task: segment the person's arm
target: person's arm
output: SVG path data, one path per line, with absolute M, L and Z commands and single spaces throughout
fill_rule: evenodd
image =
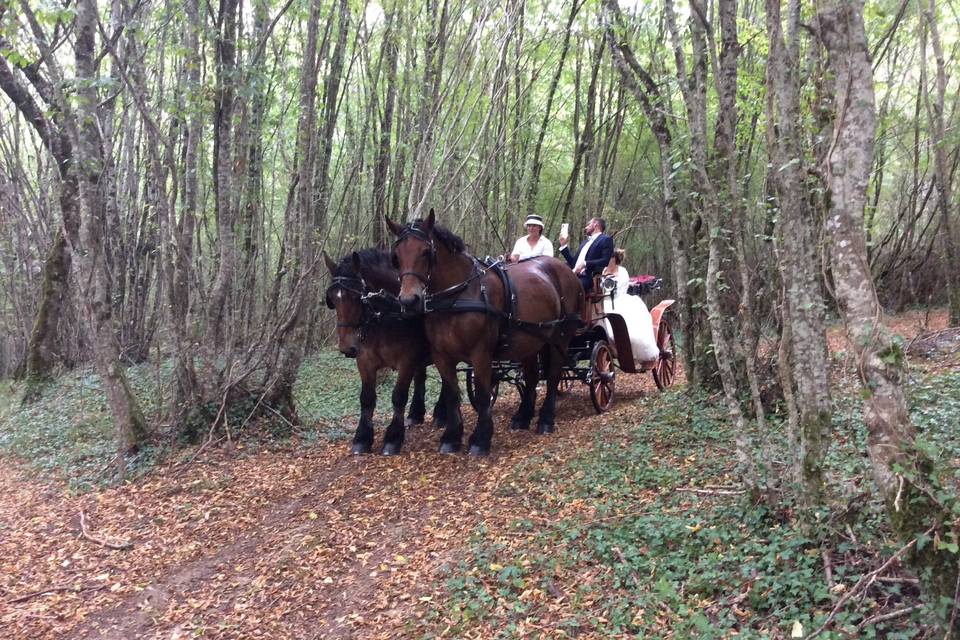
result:
M 509 256 L 509 260 L 514 263 L 519 261 L 522 248 L 522 244 L 520 243 L 525 243 L 526 241 L 525 237 L 522 237 L 516 241 L 512 251 Z
M 571 254 L 568 243 L 560 248 L 560 253 L 567 263 L 570 268 L 574 268 L 575 264 L 575 258 Z

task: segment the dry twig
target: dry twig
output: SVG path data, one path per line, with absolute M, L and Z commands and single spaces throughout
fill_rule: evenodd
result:
M 844 594 L 837 603 L 824 622 L 820 627 L 808 636 L 806 640 L 811 640 L 821 634 L 833 620 L 837 614 L 850 599 L 864 591 L 884 572 L 905 553 L 916 544 L 918 538 L 915 538 L 901 548 L 878 568 L 871 572 L 862 576 L 855 586 Z M 933 531 L 934 527 L 930 527 L 923 535 L 927 535 Z
M 730 489 L 706 489 L 687 487 L 676 487 L 673 491 L 693 493 L 699 495 L 741 495 L 746 493 L 746 490 Z
M 133 542 L 128 541 L 121 543 L 112 543 L 96 537 L 89 532 L 86 526 L 86 518 L 85 513 L 82 509 L 80 512 L 80 518 L 81 534 L 84 539 L 113 550 L 125 550 L 130 548 L 133 546 Z
M 880 614 L 864 620 L 858 625 L 858 629 L 862 629 L 870 625 L 890 620 L 907 615 L 919 609 L 924 605 L 921 604 L 901 608 L 885 614 Z
M 78 593 L 82 591 L 93 590 L 102 590 L 109 586 L 105 584 L 100 585 L 84 585 L 80 586 L 72 585 L 66 585 L 54 586 L 28 593 L 5 601 L 6 604 L 14 604 L 26 601 L 38 596 L 60 592 L 69 591 Z

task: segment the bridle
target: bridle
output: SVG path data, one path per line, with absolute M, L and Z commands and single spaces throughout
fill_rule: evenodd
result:
M 434 240 L 430 233 L 414 226 L 414 223 L 408 223 L 403 229 L 392 246 L 392 250 L 395 251 L 400 242 L 412 237 L 425 243 L 429 247 L 428 263 L 431 271 L 424 275 L 415 271 L 411 271 L 401 272 L 398 276 L 398 280 L 402 281 L 405 276 L 413 276 L 422 282 L 425 288 L 429 286 L 430 280 L 432 273 L 432 269 L 436 261 L 436 248 Z
M 335 327 L 340 328 L 363 329 L 367 315 L 367 306 L 364 302 L 364 298 L 367 294 L 367 287 L 365 282 L 361 276 L 334 276 L 327 290 L 325 295 L 328 308 L 335 308 L 331 296 L 332 292 L 337 289 L 358 295 L 363 309 L 361 320 L 355 323 L 337 322 Z M 361 331 L 360 340 L 363 341 L 363 334 Z
M 392 246 L 394 253 L 399 243 L 409 238 L 414 238 L 426 244 L 429 250 L 428 257 L 429 272 L 425 275 L 415 271 L 407 271 L 399 273 L 398 278 L 399 282 L 406 276 L 416 277 L 424 286 L 424 293 L 422 297 L 423 307 L 423 314 L 437 309 L 430 307 L 430 302 L 454 296 L 467 289 L 471 282 L 484 276 L 491 267 L 500 262 L 499 260 L 492 264 L 481 263 L 477 258 L 470 256 L 473 263 L 470 276 L 461 282 L 440 291 L 428 293 L 432 272 L 436 264 L 437 252 L 435 241 L 431 233 L 416 226 L 414 221 L 406 225 L 398 235 L 397 239 Z M 481 283 L 481 298 L 486 300 L 486 288 Z

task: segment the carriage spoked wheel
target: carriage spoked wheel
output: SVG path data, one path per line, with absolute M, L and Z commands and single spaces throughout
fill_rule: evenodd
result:
M 590 379 L 589 384 L 591 399 L 597 414 L 607 411 L 612 405 L 615 388 L 615 374 L 613 354 L 606 340 L 599 340 L 592 349 L 590 361 Z
M 467 369 L 465 376 L 465 385 L 468 398 L 472 406 L 477 410 L 476 390 L 474 382 L 474 375 L 472 369 Z M 492 379 L 490 405 L 491 410 L 497 399 L 498 395 L 500 380 L 494 373 Z
M 675 379 L 676 361 L 676 348 L 673 334 L 666 319 L 661 317 L 657 338 L 657 344 L 660 352 L 652 372 L 654 380 L 659 390 L 663 390 L 672 385 Z
M 574 378 L 570 377 L 561 377 L 561 378 L 558 384 L 557 393 L 562 396 L 569 395 L 573 390 L 578 381 Z

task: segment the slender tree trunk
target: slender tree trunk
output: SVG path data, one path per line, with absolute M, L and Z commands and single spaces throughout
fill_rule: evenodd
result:
M 222 0 L 217 18 L 218 28 L 216 51 L 217 84 L 215 103 L 214 134 L 214 181 L 219 259 L 217 275 L 210 293 L 207 311 L 207 334 L 215 347 L 222 347 L 225 342 L 225 328 L 228 312 L 228 298 L 231 291 L 236 270 L 236 253 L 233 198 L 233 118 L 235 103 L 235 88 L 237 80 L 236 49 L 238 0 Z
M 59 321 L 64 314 L 68 296 L 71 270 L 71 256 L 64 231 L 61 227 L 56 233 L 53 244 L 44 262 L 41 295 L 27 348 L 24 373 L 29 380 L 37 383 L 48 377 L 56 363 L 58 351 L 57 345 Z M 39 95 L 46 98 L 49 115 L 38 105 L 26 87 L 14 74 L 5 59 L 0 56 L 0 87 L 37 132 L 41 140 L 56 162 L 61 183 L 59 198 L 62 221 L 73 229 L 78 223 L 75 176 L 68 171 L 73 158 L 72 147 L 63 126 L 63 114 L 53 106 L 49 91 L 36 72 L 26 75 Z M 32 383 L 25 399 L 31 399 L 36 389 Z M 6 44 L 0 36 L 0 47 Z
M 697 381 L 696 365 L 692 356 L 697 338 L 693 330 L 692 320 L 694 312 L 693 303 L 688 286 L 689 278 L 689 266 L 687 254 L 687 243 L 674 183 L 675 172 L 672 166 L 673 149 L 672 136 L 667 119 L 669 104 L 664 98 L 657 84 L 645 69 L 637 61 L 632 51 L 615 33 L 614 26 L 620 19 L 620 10 L 616 0 L 604 0 L 604 25 L 606 41 L 621 80 L 639 103 L 650 124 L 659 148 L 659 164 L 664 214 L 668 224 L 672 253 L 673 276 L 676 283 L 685 343 L 681 354 L 688 382 L 692 387 Z
M 592 151 L 595 138 L 596 118 L 595 120 L 597 86 L 599 75 L 599 71 L 605 48 L 603 39 L 596 44 L 595 58 L 591 67 L 591 74 L 587 94 L 585 114 L 574 152 L 573 166 L 563 207 L 561 219 L 565 221 L 570 220 L 571 212 L 584 161 Z
M 855 351 L 864 392 L 863 412 L 868 432 L 868 447 L 875 483 L 884 499 L 895 533 L 904 543 L 931 529 L 944 537 L 946 522 L 954 522 L 952 512 L 937 501 L 930 460 L 916 446 L 916 431 L 909 418 L 904 389 L 904 352 L 884 323 L 867 261 L 863 220 L 869 174 L 872 163 L 876 124 L 872 68 L 863 19 L 863 0 L 833 0 L 817 16 L 818 31 L 830 56 L 830 65 L 838 91 L 836 103 L 835 132 L 823 166 L 829 192 L 828 230 L 836 297 L 847 328 L 850 345 Z M 931 603 L 954 600 L 958 573 L 957 556 L 933 542 L 913 546 L 910 557 Z M 953 616 L 951 633 L 960 633 L 960 618 Z
M 385 101 L 380 124 L 380 136 L 375 164 L 372 189 L 374 201 L 372 227 L 372 241 L 377 246 L 385 240 L 385 224 L 384 220 L 387 215 L 387 179 L 390 167 L 391 145 L 397 89 L 397 71 L 399 51 L 396 33 L 402 28 L 403 20 L 402 8 L 398 4 L 389 19 L 384 39 L 384 56 L 386 91 Z
M 170 226 L 175 242 L 174 255 L 168 266 L 168 292 L 175 350 L 174 378 L 176 382 L 173 408 L 175 423 L 184 429 L 189 414 L 198 406 L 202 394 L 197 379 L 191 330 L 192 307 L 191 302 L 191 275 L 193 268 L 193 243 L 198 212 L 199 148 L 203 128 L 201 110 L 195 106 L 183 109 L 189 115 L 183 127 L 184 143 L 182 170 L 183 194 L 182 211 L 177 221 L 170 220 Z M 183 27 L 183 43 L 187 54 L 184 63 L 184 106 L 198 101 L 201 92 L 200 77 L 201 68 L 199 35 L 201 27 L 199 15 L 199 0 L 186 0 L 184 7 L 187 19 Z
M 319 292 L 318 274 L 313 271 L 320 254 L 319 232 L 326 220 L 330 199 L 329 171 L 332 153 L 334 131 L 338 115 L 338 103 L 344 64 L 344 55 L 351 16 L 347 0 L 340 0 L 336 15 L 339 19 L 336 43 L 330 61 L 324 89 L 324 109 L 320 135 L 316 142 L 320 147 L 315 157 L 316 169 L 314 173 L 312 159 L 309 168 L 301 168 L 300 177 L 307 180 L 306 186 L 300 183 L 300 214 L 304 227 L 299 250 L 305 265 L 298 284 L 299 295 L 285 331 L 284 344 L 276 379 L 267 383 L 272 385 L 269 397 L 294 418 L 293 386 L 306 353 Z M 301 99 L 301 124 L 312 124 L 315 113 L 313 106 L 317 72 L 309 68 L 311 58 L 305 58 L 304 65 L 305 85 Z M 305 133 L 301 132 L 300 144 L 310 147 L 314 126 Z M 316 176 L 315 184 L 303 173 L 309 170 Z M 313 202 L 313 190 L 305 191 L 315 185 L 317 201 Z M 311 48 L 311 36 L 308 30 L 308 53 Z M 312 13 L 310 29 L 316 30 Z
M 788 47 L 782 31 L 781 0 L 766 0 L 767 24 L 770 40 L 767 69 L 768 155 L 772 164 L 770 179 L 775 186 L 782 239 L 778 252 L 786 299 L 782 316 L 784 325 L 789 325 L 790 366 L 783 369 L 799 415 L 790 420 L 797 425 L 793 474 L 805 505 L 815 505 L 821 503 L 823 487 L 822 467 L 828 432 L 832 417 L 828 375 L 811 375 L 812 371 L 825 372 L 829 370 L 829 360 L 826 347 L 825 310 L 820 291 L 819 271 L 820 259 L 815 240 L 819 220 L 810 206 L 805 179 L 807 169 L 800 138 L 799 61 L 790 57 L 797 47 Z M 798 0 L 790 0 L 792 8 Z
M 79 234 L 68 238 L 71 244 L 75 262 L 81 267 L 75 275 L 79 292 L 84 303 L 87 319 L 93 334 L 94 353 L 98 371 L 101 376 L 114 417 L 121 453 L 135 452 L 144 442 L 147 435 L 146 423 L 137 401 L 132 393 L 119 360 L 120 356 L 110 297 L 110 283 L 106 267 L 102 235 L 104 209 L 98 182 L 103 172 L 102 143 L 96 110 L 99 100 L 96 88 L 96 71 L 94 54 L 97 10 L 94 0 L 79 0 L 75 19 L 77 76 L 79 81 L 76 121 L 69 129 L 75 138 L 76 164 L 71 170 L 79 172 L 78 189 L 80 212 Z
M 541 160 L 542 148 L 551 115 L 552 105 L 565 63 L 570 43 L 573 23 L 579 10 L 583 5 L 584 0 L 573 0 L 564 33 L 560 56 L 556 70 L 547 93 L 546 103 L 543 110 L 543 115 L 530 166 L 528 181 L 526 211 L 528 216 L 536 211 L 536 205 L 542 161 Z
M 58 230 L 51 248 L 44 263 L 42 285 L 39 304 L 28 344 L 25 362 L 25 375 L 32 385 L 48 377 L 58 359 L 57 339 L 59 323 L 64 311 L 65 298 L 68 294 L 71 260 L 65 236 L 62 230 Z M 68 210 L 75 206 L 71 203 L 67 205 Z M 65 193 L 65 187 L 60 193 Z
M 934 157 L 934 178 L 938 191 L 937 208 L 939 215 L 943 265 L 949 308 L 949 319 L 951 326 L 960 326 L 960 271 L 957 267 L 958 252 L 951 212 L 952 206 L 952 173 L 948 156 L 949 147 L 946 136 L 945 109 L 945 99 L 947 79 L 943 49 L 937 24 L 936 0 L 917 0 L 923 20 L 920 57 L 921 71 L 921 81 L 924 87 L 925 102 L 930 124 L 930 144 Z M 936 93 L 932 100 L 926 70 L 926 37 L 928 33 L 936 64 Z

